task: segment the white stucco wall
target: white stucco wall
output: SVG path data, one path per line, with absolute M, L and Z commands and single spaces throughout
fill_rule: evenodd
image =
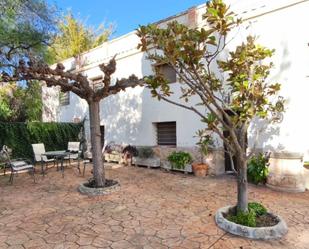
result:
M 282 88 L 280 93 L 286 100 L 286 111 L 284 114 L 283 121 L 279 124 L 269 126 L 263 130 L 260 136 L 258 147 L 270 150 L 300 152 L 305 153 L 305 160 L 309 160 L 309 144 L 306 138 L 309 138 L 309 130 L 307 126 L 309 118 L 306 114 L 305 108 L 309 104 L 307 94 L 309 90 L 309 49 L 308 45 L 309 39 L 309 31 L 304 24 L 309 22 L 309 2 L 298 1 L 294 0 L 272 1 L 238 1 L 232 0 L 230 1 L 237 14 L 237 10 L 247 11 L 243 15 L 244 18 L 261 15 L 261 16 L 249 20 L 244 23 L 245 28 L 235 31 L 235 38 L 228 48 L 231 49 L 241 42 L 249 34 L 257 36 L 259 43 L 275 50 L 275 54 L 271 59 L 275 66 L 269 78 L 270 82 L 278 82 L 282 84 Z M 260 122 L 254 122 L 253 127 L 260 127 Z M 287 8 L 281 8 L 285 6 L 290 6 Z
M 177 127 L 177 146 L 194 146 L 196 142 L 194 137 L 196 130 L 203 128 L 202 124 L 198 121 L 195 114 L 183 109 L 152 98 L 149 90 L 144 87 L 137 87 L 132 89 L 128 89 L 124 92 L 121 92 L 116 95 L 110 96 L 101 102 L 101 125 L 105 125 L 105 139 L 108 141 L 114 141 L 118 143 L 134 144 L 139 145 L 156 145 L 155 122 L 176 121 Z M 121 57 L 117 57 L 117 70 L 113 77 L 118 78 L 127 77 L 133 73 L 138 77 L 145 75 L 150 75 L 152 71 L 150 64 L 145 59 L 143 53 L 136 53 L 129 56 Z M 83 119 L 88 114 L 87 102 L 79 98 L 75 95 L 71 93 L 70 105 L 60 107 L 59 120 L 65 122 L 70 122 L 75 118 Z M 90 79 L 102 74 L 98 68 L 92 68 L 85 72 Z M 177 84 L 172 84 L 171 87 L 176 94 L 179 90 Z M 178 100 L 177 95 L 173 99 Z
M 309 120 L 304 109 L 308 106 L 309 74 L 309 29 L 304 25 L 309 23 L 309 2 L 293 5 L 293 4 L 301 1 L 291 0 L 274 1 L 260 0 L 229 0 L 232 10 L 244 18 L 252 18 L 245 22 L 243 28 L 238 29 L 230 35 L 234 38 L 230 43 L 225 52 L 233 49 L 244 40 L 249 33 L 258 36 L 258 42 L 276 50 L 275 56 L 271 59 L 276 64 L 269 79 L 273 82 L 279 82 L 283 85 L 281 93 L 287 100 L 286 111 L 282 123 L 266 127 L 260 135 L 258 147 L 268 150 L 285 150 L 305 153 L 309 156 L 309 142 L 305 139 L 309 137 L 309 130 L 307 126 Z M 137 145 L 156 145 L 154 122 L 171 121 L 177 121 L 177 146 L 194 146 L 196 141 L 193 136 L 197 130 L 203 127 L 198 116 L 188 111 L 163 102 L 159 102 L 151 97 L 149 90 L 143 87 L 137 87 L 107 98 L 101 102 L 101 124 L 105 126 L 105 137 L 107 141 L 114 141 L 120 143 L 129 143 Z M 106 62 L 117 53 L 117 70 L 114 76 L 116 78 L 126 77 L 133 73 L 139 77 L 151 74 L 151 67 L 145 56 L 136 49 L 138 42 L 137 35 L 133 32 L 106 43 L 99 47 L 83 55 L 82 59 L 87 65 L 84 72 L 90 79 L 102 74 L 97 65 L 102 62 Z M 70 106 L 60 107 L 58 121 L 71 121 L 77 117 L 82 118 L 87 116 L 88 111 L 86 102 L 71 94 Z M 204 6 L 198 6 L 197 20 L 201 23 Z M 260 122 L 255 122 L 249 135 L 251 139 L 255 127 L 261 127 Z M 176 17 L 184 23 L 188 20 L 185 15 Z M 172 88 L 177 95 L 178 89 L 176 84 L 172 84 Z M 68 67 L 73 63 L 69 58 L 64 64 Z M 252 140 L 248 141 L 252 146 Z M 288 8 L 281 8 L 288 5 Z

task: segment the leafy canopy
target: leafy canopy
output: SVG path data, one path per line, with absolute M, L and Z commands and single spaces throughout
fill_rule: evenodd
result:
M 251 148 L 251 152 L 247 154 L 247 131 L 252 120 L 257 117 L 270 122 L 280 120 L 284 107 L 284 98 L 276 96 L 280 89 L 280 83 L 269 83 L 267 79 L 273 64 L 268 62 L 274 51 L 256 43 L 256 37 L 250 36 L 233 51 L 229 51 L 227 47 L 230 30 L 241 24 L 241 20 L 235 18 L 235 14 L 230 9 L 222 0 L 207 1 L 203 25 L 192 28 L 173 20 L 163 27 L 155 24 L 140 27 L 137 32 L 140 39 L 139 48 L 146 53 L 154 66 L 154 74 L 145 79 L 153 96 L 159 99 L 194 112 L 200 117 L 205 126 L 205 131 L 199 134 L 215 133 L 224 143 L 224 149 L 229 155 L 231 159 L 231 164 L 238 177 L 237 214 L 234 218 L 249 226 L 255 226 L 255 212 L 248 210 L 247 171 L 247 162 L 252 156 L 255 148 Z M 162 72 L 155 65 L 167 64 L 175 70 L 179 80 L 179 85 L 181 92 L 180 99 L 169 97 L 173 94 L 169 83 Z M 236 156 L 237 172 L 234 166 L 233 156 Z M 256 142 L 257 138 L 256 134 L 252 134 L 251 139 Z
M 16 83 L 7 83 L 0 87 L 0 121 L 5 122 L 15 122 L 36 121 L 40 121 L 42 114 L 42 106 L 43 106 L 41 94 L 41 84 L 37 81 L 28 82 L 28 87 L 22 87 Z
M 251 36 L 234 51 L 230 51 L 226 60 L 219 60 L 219 54 L 226 50 L 227 40 L 230 31 L 241 23 L 241 19 L 236 19 L 235 15 L 223 1 L 219 0 L 208 1 L 205 14 L 203 15 L 204 21 L 203 27 L 190 28 L 176 21 L 169 22 L 165 28 L 154 24 L 139 27 L 137 34 L 140 38 L 139 48 L 147 53 L 148 57 L 154 65 L 169 64 L 177 73 L 182 94 L 178 102 L 169 98 L 173 93 L 168 82 L 160 71 L 155 68 L 154 75 L 149 76 L 146 81 L 153 96 L 171 103 L 193 111 L 200 116 L 202 121 L 207 125 L 207 129 L 216 133 L 228 144 L 228 148 L 231 152 L 242 154 L 243 159 L 247 159 L 245 137 L 249 124 L 254 117 L 259 117 L 265 119 L 274 120 L 284 109 L 282 96 L 277 99 L 276 95 L 280 89 L 280 83 L 267 83 L 267 78 L 273 65 L 267 62 L 275 51 L 256 44 L 256 38 Z M 189 100 L 192 96 L 199 96 L 198 104 Z M 225 130 L 229 131 L 229 137 L 225 138 L 223 134 Z
M 5 66 L 8 61 L 15 56 L 26 56 L 30 54 L 38 56 L 42 56 L 46 47 L 55 31 L 55 16 L 56 12 L 54 7 L 41 0 L 1 0 L 0 5 L 0 66 Z

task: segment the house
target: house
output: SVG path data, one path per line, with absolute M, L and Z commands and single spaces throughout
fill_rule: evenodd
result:
M 309 91 L 309 29 L 305 26 L 309 21 L 309 1 L 293 0 L 270 1 L 264 0 L 228 0 L 227 3 L 231 5 L 231 9 L 243 19 L 244 23 L 241 28 L 234 30 L 224 56 L 244 40 L 249 34 L 258 36 L 258 42 L 270 48 L 277 49 L 272 60 L 275 66 L 269 79 L 273 82 L 280 82 L 282 86 L 281 94 L 286 100 L 286 111 L 281 122 L 259 130 L 262 126 L 261 122 L 257 121 L 252 124 L 248 137 L 249 146 L 253 146 L 252 134 L 259 131 L 258 148 L 265 151 L 283 151 L 304 153 L 305 160 L 309 159 L 309 131 L 308 127 L 309 117 L 305 110 L 309 103 L 308 95 Z M 203 128 L 203 125 L 194 113 L 152 98 L 149 90 L 144 87 L 137 87 L 107 98 L 101 102 L 101 131 L 106 141 L 143 146 L 154 146 L 157 154 L 164 159 L 171 150 L 182 149 L 190 151 L 194 154 L 196 141 L 195 134 L 197 130 Z M 77 59 L 71 57 L 63 62 L 67 70 L 78 70 L 84 73 L 93 83 L 93 87 L 100 87 L 97 83 L 102 78 L 102 73 L 97 66 L 101 63 L 108 62 L 116 53 L 117 69 L 113 79 L 127 77 L 133 73 L 137 76 L 141 77 L 152 74 L 153 69 L 145 54 L 136 49 L 139 40 L 134 31 L 120 37 L 107 42 L 91 50 L 80 55 Z M 89 133 L 88 107 L 86 101 L 81 99 L 72 93 L 63 94 L 52 88 L 43 87 L 43 97 L 45 103 L 43 117 L 43 121 L 57 121 L 66 122 L 79 121 L 86 118 L 86 129 Z M 203 26 L 202 15 L 206 9 L 204 4 L 157 22 L 163 26 L 171 20 L 176 20 L 189 26 Z M 211 155 L 211 172 L 215 174 L 225 173 L 229 166 L 225 163 L 224 152 L 221 145 Z M 166 65 L 158 65 L 175 84 L 170 84 L 176 98 L 179 93 L 178 80 L 174 71 Z M 193 104 L 196 99 L 192 99 Z

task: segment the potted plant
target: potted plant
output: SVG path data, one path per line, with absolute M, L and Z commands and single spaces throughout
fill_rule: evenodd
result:
M 204 164 L 204 156 L 207 156 L 210 146 L 213 145 L 213 141 L 211 135 L 205 132 L 205 130 L 199 130 L 197 133 L 197 138 L 198 136 L 199 140 L 197 143 L 198 147 L 199 147 L 200 157 L 200 162 L 192 164 L 192 168 L 195 176 L 201 177 L 205 177 L 207 175 L 208 171 L 208 166 L 205 162 Z
M 138 165 L 147 166 L 148 168 L 153 167 L 155 168 L 160 167 L 160 158 L 156 157 L 152 148 L 150 147 L 139 147 L 137 151 L 138 151 L 137 156 L 134 156 L 133 159 L 133 164 Z
M 192 168 L 191 164 L 193 160 L 192 161 L 192 157 L 188 152 L 178 151 L 174 151 L 167 158 L 170 164 L 165 168 L 169 169 L 187 172 L 192 172 Z

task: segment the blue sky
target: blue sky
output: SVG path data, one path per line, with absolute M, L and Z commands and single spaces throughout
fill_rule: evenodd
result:
M 63 12 L 70 8 L 75 16 L 80 16 L 83 20 L 86 19 L 88 25 L 96 26 L 105 21 L 108 22 L 112 22 L 116 23 L 116 31 L 113 38 L 127 33 L 137 28 L 139 24 L 148 24 L 178 13 L 191 7 L 199 5 L 205 2 L 205 0 L 162 0 L 148 1 L 130 0 L 126 1 L 96 0 L 47 0 L 51 3 L 55 3 Z

